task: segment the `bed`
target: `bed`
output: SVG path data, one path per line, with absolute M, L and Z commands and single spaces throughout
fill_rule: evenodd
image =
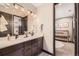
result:
M 69 31 L 67 30 L 56 30 L 55 34 L 55 38 L 56 40 L 69 41 L 69 36 L 70 38 L 69 34 Z

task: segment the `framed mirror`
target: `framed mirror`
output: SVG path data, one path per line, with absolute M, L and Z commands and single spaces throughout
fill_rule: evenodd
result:
M 8 35 L 7 34 L 13 35 L 12 34 L 12 26 L 13 28 L 12 23 L 12 16 L 13 15 L 2 12 L 0 12 L 0 37 L 4 37 Z
M 14 15 L 9 14 L 4 12 L 0 12 L 0 37 L 4 37 L 8 35 L 6 34 L 10 34 L 10 36 L 13 36 L 17 34 L 18 35 L 23 35 L 25 30 L 26 32 L 27 30 L 27 15 L 26 17 L 22 17 Z

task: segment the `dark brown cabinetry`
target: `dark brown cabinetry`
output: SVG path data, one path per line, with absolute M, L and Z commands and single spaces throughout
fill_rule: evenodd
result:
M 38 37 L 37 40 L 33 40 L 31 41 L 32 43 L 32 55 L 37 55 L 38 53 Z
M 10 53 L 6 54 L 6 56 L 23 56 L 23 48 L 21 48 L 17 50 Z
M 43 38 L 39 38 L 38 41 L 38 53 L 40 54 L 42 52 L 43 44 Z
M 0 54 L 4 56 L 14 56 L 14 55 L 18 56 L 22 56 L 23 54 L 23 44 L 21 44 L 23 43 L 19 44 L 9 47 L 5 48 L 0 50 Z
M 31 56 L 32 54 L 31 55 L 32 52 L 31 41 L 27 41 L 29 42 L 25 42 L 24 45 L 24 56 Z
M 0 55 L 3 56 L 33 56 L 37 55 L 42 52 L 43 44 L 43 37 L 39 37 L 41 38 L 38 38 L 28 41 L 18 44 L 17 44 L 13 46 L 11 46 L 6 48 L 0 49 Z

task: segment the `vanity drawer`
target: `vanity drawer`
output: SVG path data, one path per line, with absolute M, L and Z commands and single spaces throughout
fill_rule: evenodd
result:
M 23 44 L 16 44 L 18 45 L 11 46 L 6 48 L 0 49 L 0 54 L 3 55 L 7 55 L 16 51 L 22 48 L 23 48 Z
M 4 56 L 23 56 L 24 52 L 23 54 L 23 48 L 21 48 L 15 51 L 13 51 L 10 53 L 4 54 Z

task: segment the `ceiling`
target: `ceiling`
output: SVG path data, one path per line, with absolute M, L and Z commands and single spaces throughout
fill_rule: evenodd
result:
M 32 3 L 32 5 L 36 6 L 34 7 L 40 7 L 38 6 L 45 4 L 43 3 Z
M 30 11 L 28 12 L 33 11 L 31 12 L 35 14 L 37 8 L 33 5 L 32 4 L 24 3 L 17 4 L 13 5 L 14 4 L 7 4 L 4 3 L 0 4 L 0 11 L 5 12 L 11 14 L 20 16 L 25 17 L 27 15 L 28 11 Z
M 8 4 L 2 3 L 4 4 L 0 4 L 0 11 L 11 14 L 24 17 L 25 16 L 27 15 L 27 11 L 24 10 L 24 8 L 16 4 L 15 6 L 12 4 Z

